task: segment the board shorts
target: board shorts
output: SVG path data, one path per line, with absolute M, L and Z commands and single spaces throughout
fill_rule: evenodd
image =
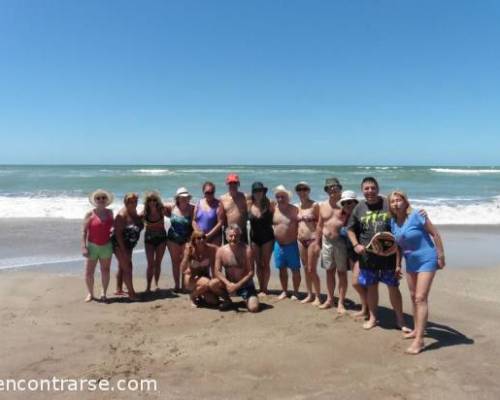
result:
M 238 296 L 242 297 L 245 301 L 249 299 L 249 298 L 253 296 L 257 296 L 257 293 L 254 285 L 253 280 L 248 280 L 241 288 L 236 291 L 237 296 Z
M 370 269 L 360 268 L 358 279 L 359 284 L 364 287 L 376 284 L 380 282 L 392 287 L 399 287 L 399 281 L 395 275 L 395 270 L 385 269 Z
M 88 258 L 93 261 L 102 260 L 106 260 L 111 258 L 113 254 L 113 247 L 111 241 L 104 245 L 97 245 L 89 241 L 87 246 L 88 252 Z
M 336 269 L 340 272 L 347 272 L 349 265 L 348 251 L 346 239 L 344 237 L 340 236 L 334 239 L 330 239 L 324 236 L 323 236 L 322 240 L 321 257 L 321 267 L 327 270 Z
M 275 263 L 276 268 L 280 269 L 283 268 L 289 268 L 293 271 L 297 271 L 300 270 L 301 264 L 299 250 L 297 241 L 285 245 L 281 245 L 278 241 L 275 241 L 273 251 Z

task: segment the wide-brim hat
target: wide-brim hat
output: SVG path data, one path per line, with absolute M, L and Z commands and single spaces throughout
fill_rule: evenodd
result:
M 287 195 L 289 199 L 292 197 L 292 192 L 287 189 L 284 185 L 279 185 L 275 187 L 273 191 L 275 195 L 279 193 L 283 193 Z
M 262 182 L 254 182 L 251 187 L 251 190 L 252 192 L 257 191 L 262 191 L 265 193 L 267 193 L 268 189 L 267 186 L 266 188 Z
M 397 244 L 394 235 L 389 232 L 379 232 L 373 236 L 370 242 L 366 247 L 366 250 L 377 255 L 382 256 L 391 256 L 397 252 Z
M 300 187 L 305 187 L 309 190 L 311 189 L 309 184 L 305 181 L 301 181 L 296 184 L 294 189 L 295 189 L 296 192 Z
M 187 188 L 183 187 L 181 187 L 177 189 L 175 196 L 176 199 L 180 197 L 185 197 L 190 198 L 192 197 Z
M 354 191 L 346 190 L 347 191 L 343 191 L 341 195 L 341 199 L 336 203 L 337 205 L 337 207 L 341 208 L 343 207 L 343 203 L 350 200 L 354 200 L 356 203 L 360 203 L 359 202 L 357 199 L 356 193 Z
M 89 195 L 89 201 L 93 206 L 97 207 L 97 203 L 95 201 L 95 197 L 98 195 L 102 195 L 106 196 L 107 200 L 105 205 L 106 207 L 113 203 L 114 199 L 114 195 L 110 192 L 106 190 L 102 189 L 97 189 Z

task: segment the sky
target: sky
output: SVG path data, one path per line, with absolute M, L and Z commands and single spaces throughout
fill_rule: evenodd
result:
M 500 165 L 500 2 L 492 0 L 473 1 L 323 0 L 183 1 L 71 0 L 0 0 L 0 164 L 227 164 Z

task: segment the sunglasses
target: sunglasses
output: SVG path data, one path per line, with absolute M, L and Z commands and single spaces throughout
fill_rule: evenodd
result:
M 96 196 L 95 199 L 97 201 L 103 200 L 107 200 L 107 197 L 105 196 Z
M 157 199 L 148 199 L 148 202 L 157 203 L 158 202 Z
M 296 189 L 296 193 L 297 192 L 309 191 L 309 188 L 305 187 L 299 187 Z
M 278 199 L 285 199 L 288 197 L 284 195 L 276 195 L 275 198 Z
M 255 193 L 262 193 L 265 191 L 262 189 L 256 189 L 251 192 Z
M 205 190 L 204 195 L 214 195 L 215 192 L 213 191 L 206 191 Z
M 332 185 L 332 186 L 325 187 L 325 191 L 330 192 L 341 192 L 342 188 L 336 185 Z
M 357 202 L 354 200 L 346 200 L 348 201 L 344 201 L 342 204 L 343 206 L 356 204 Z

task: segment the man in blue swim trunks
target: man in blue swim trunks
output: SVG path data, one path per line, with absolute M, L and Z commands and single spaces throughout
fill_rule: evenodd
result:
M 275 239 L 273 254 L 274 254 L 275 265 L 279 270 L 280 282 L 282 287 L 282 291 L 277 300 L 282 300 L 288 296 L 287 290 L 288 286 L 288 276 L 287 267 L 292 271 L 293 293 L 291 299 L 298 300 L 298 293 L 301 281 L 300 268 L 301 264 L 297 239 L 298 231 L 298 219 L 299 209 L 290 203 L 291 193 L 283 185 L 279 185 L 274 190 L 277 206 L 274 211 L 273 216 L 273 227 Z
M 400 270 L 396 268 L 396 255 L 388 256 L 380 256 L 365 249 L 375 234 L 379 232 L 390 232 L 390 221 L 387 200 L 379 195 L 379 185 L 374 177 L 365 177 L 361 183 L 361 187 L 365 200 L 360 202 L 353 211 L 348 222 L 348 236 L 352 243 L 354 250 L 359 256 L 359 262 L 360 270 L 358 280 L 359 284 L 366 290 L 369 316 L 367 321 L 363 325 L 363 329 L 371 329 L 377 325 L 378 292 L 378 282 L 384 283 L 388 286 L 390 300 L 396 315 L 397 324 L 400 329 L 405 330 L 402 308 L 402 297 L 399 288 Z
M 226 238 L 228 243 L 217 250 L 215 262 L 215 278 L 209 282 L 210 289 L 219 296 L 223 297 L 224 301 L 222 308 L 226 309 L 232 305 L 230 295 L 236 295 L 242 297 L 246 303 L 248 311 L 253 312 L 259 311 L 259 303 L 256 290 L 253 281 L 254 272 L 251 248 L 240 240 L 241 236 L 241 229 L 238 224 L 230 224 L 226 230 Z M 225 268 L 225 274 L 221 271 Z

